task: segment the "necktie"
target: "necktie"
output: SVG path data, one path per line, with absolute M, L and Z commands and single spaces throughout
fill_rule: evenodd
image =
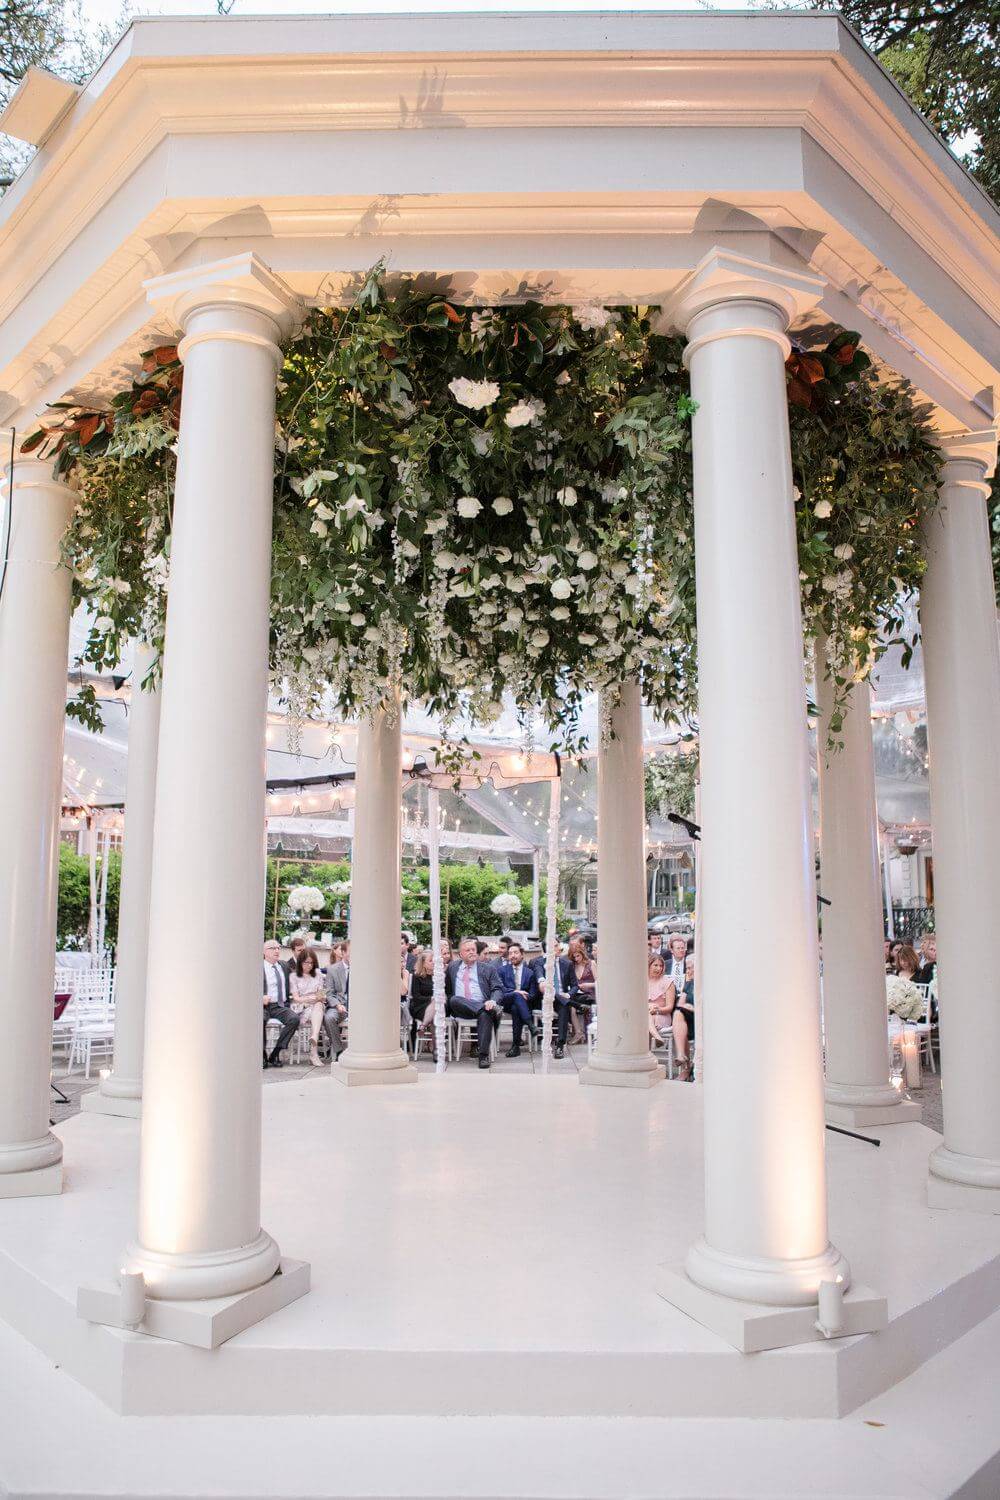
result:
M 471 972 L 468 965 L 463 965 L 463 979 L 464 993 L 466 1000 L 471 1000 Z

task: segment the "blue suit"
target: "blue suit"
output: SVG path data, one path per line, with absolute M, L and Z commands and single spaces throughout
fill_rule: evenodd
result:
M 557 961 L 557 984 L 552 998 L 557 1021 L 556 1045 L 560 1048 L 565 1046 L 568 1036 L 573 1005 L 578 1001 L 580 993 L 573 964 L 567 957 L 560 957 Z M 545 977 L 546 963 L 544 956 L 540 956 L 531 962 L 536 978 L 539 982 Z
M 531 1031 L 533 1026 L 531 1011 L 539 1006 L 541 997 L 537 977 L 533 968 L 524 960 L 521 965 L 522 972 L 519 985 L 513 963 L 505 962 L 498 966 L 498 972 L 503 990 L 502 1002 L 504 1010 L 512 1015 L 513 1045 L 519 1048 L 525 1024 Z

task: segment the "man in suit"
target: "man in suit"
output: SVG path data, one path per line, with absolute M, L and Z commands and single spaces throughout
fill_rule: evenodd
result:
M 324 1015 L 324 1026 L 330 1041 L 334 1062 L 345 1048 L 342 1032 L 342 1025 L 347 1016 L 350 978 L 350 942 L 345 940 L 341 958 L 328 966 L 326 977 L 326 1009 Z
M 463 1019 L 474 1019 L 477 1023 L 478 1057 L 480 1069 L 488 1069 L 490 1065 L 490 1051 L 494 1030 L 498 1026 L 502 1003 L 503 989 L 496 967 L 477 958 L 476 939 L 465 937 L 459 943 L 459 958 L 448 965 L 445 980 L 448 1014 Z
M 687 939 L 678 934 L 674 934 L 670 939 L 669 946 L 669 953 L 664 956 L 666 977 L 674 983 L 675 994 L 679 997 L 684 987 L 686 966 L 687 948 Z
M 523 949 L 519 943 L 513 941 L 509 944 L 507 960 L 497 966 L 503 991 L 502 1008 L 512 1015 L 513 1039 L 511 1047 L 505 1055 L 510 1058 L 519 1056 L 524 1025 L 535 1036 L 535 1030 L 531 1009 L 540 1006 L 540 994 L 537 977 L 524 958 Z
M 936 973 L 937 953 L 937 942 L 934 934 L 926 933 L 921 937 L 918 955 L 920 959 L 920 965 L 914 978 L 914 982 L 920 984 L 929 984 L 934 978 Z
M 291 954 L 289 958 L 283 961 L 283 966 L 289 979 L 296 970 L 299 957 L 306 947 L 306 941 L 301 937 L 294 937 L 290 943 Z
M 401 945 L 400 958 L 401 968 L 404 968 L 409 974 L 414 971 L 416 964 L 416 955 L 411 949 L 411 945 L 405 934 L 401 936 Z
M 277 941 L 269 940 L 263 946 L 263 1029 L 264 1043 L 263 1066 L 278 1068 L 283 1066 L 280 1056 L 282 1049 L 288 1046 L 300 1023 L 300 1016 L 290 1008 L 289 976 L 285 965 L 280 960 L 280 947 Z M 279 1020 L 282 1024 L 282 1029 L 270 1055 L 266 1049 L 266 1028 L 269 1020 Z
M 574 1002 L 579 993 L 574 966 L 568 958 L 561 956 L 562 944 L 556 942 L 556 986 L 553 996 L 553 1003 L 556 1019 L 556 1037 L 554 1056 L 559 1059 L 564 1056 Z M 547 989 L 546 960 L 544 953 L 533 960 L 532 965 L 539 987 L 540 995 Z

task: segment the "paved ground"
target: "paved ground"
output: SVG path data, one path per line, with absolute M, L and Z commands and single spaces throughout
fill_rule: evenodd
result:
M 62 1104 L 53 1093 L 53 1122 L 58 1123 L 78 1113 L 82 1094 L 97 1086 L 97 1078 L 84 1079 L 81 1073 L 68 1076 L 54 1074 L 53 1082 L 68 1096 L 69 1104 Z M 913 1097 L 923 1105 L 923 1124 L 940 1133 L 942 1129 L 940 1076 L 924 1072 L 922 1089 L 913 1092 Z M 318 1080 L 328 1078 L 328 1068 L 314 1069 L 310 1066 L 287 1066 L 280 1070 L 263 1073 L 263 1082 L 269 1086 L 307 1077 Z M 523 1052 L 518 1059 L 507 1059 L 502 1054 L 492 1066 L 506 1073 L 532 1073 L 541 1071 L 540 1055 Z M 574 1074 L 586 1063 L 586 1048 L 583 1044 L 569 1047 L 563 1060 L 550 1059 L 551 1073 Z M 467 1054 L 460 1061 L 449 1065 L 449 1071 L 454 1069 L 463 1073 L 476 1070 L 476 1061 Z M 430 1058 L 421 1056 L 416 1065 L 421 1072 L 433 1072 L 434 1064 Z

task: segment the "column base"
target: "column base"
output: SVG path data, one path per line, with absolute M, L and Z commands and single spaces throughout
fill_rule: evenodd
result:
M 707 1291 L 727 1298 L 784 1308 L 813 1305 L 817 1300 L 819 1282 L 836 1279 L 847 1289 L 850 1285 L 850 1267 L 841 1253 L 830 1243 L 820 1255 L 792 1259 L 740 1256 L 716 1250 L 702 1236 L 692 1245 L 685 1262 L 685 1272 L 693 1283 Z
M 82 1096 L 80 1103 L 81 1111 L 128 1118 L 141 1118 L 141 1098 L 109 1095 L 99 1088 Z
M 935 1208 L 962 1209 L 974 1212 L 993 1214 L 1000 1214 L 1000 1161 L 969 1156 L 953 1151 L 942 1145 L 932 1152 L 929 1160 L 928 1205 Z
M 815 1302 L 797 1307 L 781 1307 L 742 1300 L 712 1292 L 694 1283 L 681 1265 L 659 1267 L 655 1283 L 656 1292 L 671 1304 L 722 1338 L 740 1352 L 747 1354 L 812 1342 L 826 1342 L 825 1337 L 816 1326 L 819 1305 Z M 887 1325 L 887 1300 L 863 1285 L 849 1288 L 844 1298 L 844 1326 L 835 1336 L 839 1338 L 883 1330 Z
M 349 1087 L 367 1085 L 416 1083 L 419 1075 L 416 1067 L 408 1061 L 402 1050 L 384 1054 L 352 1053 L 349 1046 L 331 1068 L 331 1077 Z
M 922 1116 L 922 1105 L 901 1095 L 897 1103 L 883 1106 L 858 1104 L 854 1105 L 832 1103 L 828 1100 L 825 1105 L 825 1119 L 830 1124 L 859 1129 L 903 1123 L 920 1123 Z
M 57 1195 L 63 1191 L 63 1170 L 61 1161 L 48 1166 L 27 1171 L 0 1174 L 0 1200 L 27 1197 Z
M 648 1088 L 663 1081 L 666 1076 L 665 1067 L 655 1061 L 649 1053 L 606 1060 L 600 1058 L 596 1052 L 590 1060 L 579 1072 L 579 1083 L 584 1084 L 623 1088 Z
M 231 1297 L 260 1288 L 273 1277 L 280 1263 L 280 1252 L 276 1243 L 266 1231 L 261 1230 L 250 1244 L 213 1252 L 169 1253 L 150 1250 L 140 1244 L 129 1244 L 123 1261 L 127 1270 L 143 1272 L 148 1299 L 180 1301 Z
M 310 1267 L 307 1263 L 283 1259 L 274 1275 L 261 1286 L 230 1296 L 195 1300 L 148 1299 L 145 1304 L 143 1321 L 130 1331 L 211 1350 L 307 1293 L 310 1288 Z M 81 1288 L 77 1292 L 77 1315 L 87 1321 L 115 1327 L 126 1327 L 121 1319 L 120 1292 L 116 1284 Z

